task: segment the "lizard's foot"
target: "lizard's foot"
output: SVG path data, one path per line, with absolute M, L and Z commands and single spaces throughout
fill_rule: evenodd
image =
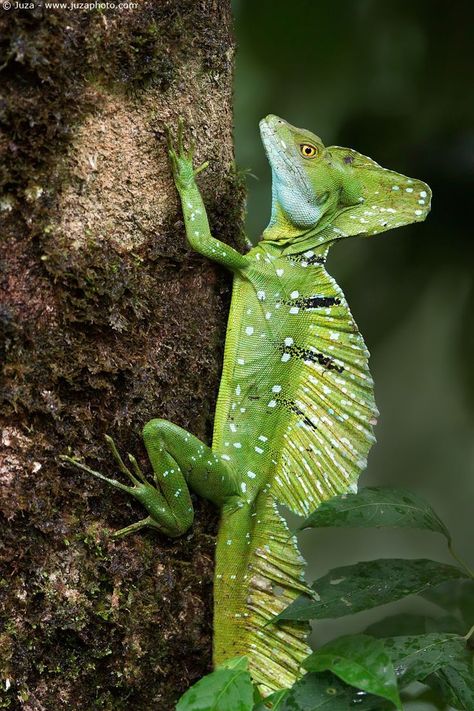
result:
M 183 137 L 184 129 L 184 121 L 180 117 L 178 125 L 178 130 L 176 147 L 172 137 L 170 128 L 166 126 L 168 152 L 175 182 L 178 189 L 186 189 L 193 183 L 195 176 L 209 166 L 207 161 L 202 164 L 195 169 L 193 167 L 193 162 L 194 146 L 191 146 L 187 151 L 184 147 Z
M 158 529 L 166 535 L 173 537 L 180 535 L 189 528 L 190 522 L 186 521 L 181 525 L 157 485 L 150 484 L 140 468 L 137 461 L 133 455 L 128 454 L 128 458 L 133 468 L 133 472 L 126 466 L 116 447 L 114 440 L 106 434 L 105 439 L 118 466 L 120 471 L 130 479 L 132 486 L 126 485 L 117 480 L 105 476 L 101 473 L 89 467 L 74 457 L 63 455 L 60 458 L 87 473 L 136 498 L 148 510 L 149 516 L 114 533 L 112 537 L 122 537 L 145 527 L 150 527 Z

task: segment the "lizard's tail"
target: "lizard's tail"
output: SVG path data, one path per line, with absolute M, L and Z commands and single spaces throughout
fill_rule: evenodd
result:
M 242 551 L 240 557 L 240 574 L 234 577 L 232 601 L 221 592 L 230 584 L 232 590 L 232 564 L 226 554 L 229 528 L 224 520 L 219 533 L 217 560 L 215 601 L 216 607 L 215 634 L 215 662 L 219 663 L 227 658 L 242 655 L 249 656 L 251 674 L 264 695 L 291 686 L 301 674 L 301 662 L 311 651 L 306 642 L 310 626 L 306 623 L 286 622 L 268 624 L 270 620 L 288 606 L 297 595 L 308 590 L 304 580 L 304 570 L 305 562 L 298 550 L 295 537 L 290 537 L 287 525 L 278 512 L 275 501 L 271 495 L 264 500 L 262 495 L 251 521 L 253 529 L 247 549 Z

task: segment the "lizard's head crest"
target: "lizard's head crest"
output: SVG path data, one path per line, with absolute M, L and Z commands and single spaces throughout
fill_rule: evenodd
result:
M 383 168 L 369 158 L 353 150 L 334 146 L 326 148 L 319 137 L 309 131 L 295 127 L 275 115 L 269 115 L 260 122 L 261 137 L 272 169 L 272 211 L 270 223 L 264 233 L 264 239 L 290 247 L 293 252 L 308 248 L 308 239 L 314 245 L 330 242 L 341 237 L 358 234 L 372 235 L 401 225 L 424 220 L 430 208 L 431 191 L 426 184 Z

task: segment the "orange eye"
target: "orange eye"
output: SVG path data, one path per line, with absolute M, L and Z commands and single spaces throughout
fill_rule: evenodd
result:
M 317 151 L 316 147 L 310 144 L 301 144 L 300 147 L 300 151 L 302 155 L 306 158 L 312 158 L 316 156 L 317 152 Z

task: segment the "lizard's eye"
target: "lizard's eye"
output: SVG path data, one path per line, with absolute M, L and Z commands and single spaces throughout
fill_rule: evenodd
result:
M 300 151 L 302 155 L 306 158 L 312 158 L 316 156 L 317 152 L 317 151 L 316 147 L 310 144 L 301 144 L 300 147 Z

